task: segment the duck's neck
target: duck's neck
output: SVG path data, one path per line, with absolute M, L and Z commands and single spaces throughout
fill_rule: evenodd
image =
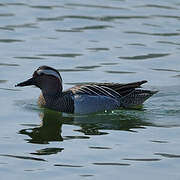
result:
M 62 91 L 58 91 L 50 92 L 42 91 L 42 95 L 41 96 L 43 97 L 44 101 L 44 105 L 46 106 L 50 106 L 56 103 L 56 102 L 62 95 L 63 94 Z
M 52 83 L 52 81 L 48 82 L 48 87 L 47 84 L 43 85 L 42 84 L 40 88 L 42 93 L 40 97 L 39 98 L 39 103 L 41 106 L 50 107 L 54 105 L 52 104 L 56 104 L 57 100 L 61 97 L 63 93 L 62 90 L 62 84 L 58 81 Z
M 44 97 L 45 96 L 54 96 L 61 95 L 62 94 L 62 90 L 61 89 L 57 90 L 53 90 L 49 91 L 50 90 L 43 90 L 45 89 L 41 90 Z

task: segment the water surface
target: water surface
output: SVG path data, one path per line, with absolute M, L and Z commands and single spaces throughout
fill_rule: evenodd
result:
M 161 179 L 179 179 L 180 147 L 179 139 L 180 121 L 180 88 L 179 84 L 180 70 L 179 62 L 180 42 L 180 28 L 179 24 L 180 14 L 180 4 L 178 0 L 165 1 L 125 0 L 57 1 L 27 0 L 19 1 L 2 0 L 0 4 L 0 52 L 1 56 L 0 65 L 0 114 L 1 119 L 0 134 L 0 174 L 3 179 L 32 179 L 36 178 L 45 179 L 110 179 Z M 57 68 L 63 77 L 64 89 L 86 82 L 129 82 L 141 80 L 148 80 L 148 84 L 143 87 L 160 91 L 145 103 L 142 110 L 123 110 L 80 116 L 63 114 L 41 109 L 37 105 L 37 98 L 40 92 L 37 88 L 32 87 L 22 88 L 14 88 L 16 83 L 31 77 L 34 70 L 41 65 L 47 65 Z

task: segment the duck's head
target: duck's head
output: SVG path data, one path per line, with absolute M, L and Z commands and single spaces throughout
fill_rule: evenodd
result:
M 33 74 L 32 78 L 29 79 L 16 85 L 16 86 L 20 87 L 34 85 L 38 87 L 42 90 L 43 93 L 47 93 L 52 94 L 57 92 L 58 91 L 62 91 L 62 79 L 59 72 L 55 69 L 51 67 L 47 66 L 40 66 Z

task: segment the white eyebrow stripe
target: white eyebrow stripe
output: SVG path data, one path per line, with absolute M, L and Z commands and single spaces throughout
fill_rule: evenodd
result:
M 62 79 L 58 73 L 52 70 L 48 70 L 44 69 L 44 70 L 41 69 L 37 71 L 37 74 L 41 75 L 42 74 L 51 75 L 57 77 L 61 82 L 62 80 Z

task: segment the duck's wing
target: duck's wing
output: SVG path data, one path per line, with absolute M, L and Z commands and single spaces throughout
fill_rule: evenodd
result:
M 141 88 L 141 85 L 147 82 L 147 81 L 143 80 L 145 81 L 141 81 L 130 83 L 125 84 L 113 83 L 92 83 L 75 86 L 70 89 L 69 90 L 74 94 L 84 94 L 93 96 L 97 96 L 101 95 L 110 97 L 115 98 L 123 97 L 127 95 L 133 91 L 137 88 Z

